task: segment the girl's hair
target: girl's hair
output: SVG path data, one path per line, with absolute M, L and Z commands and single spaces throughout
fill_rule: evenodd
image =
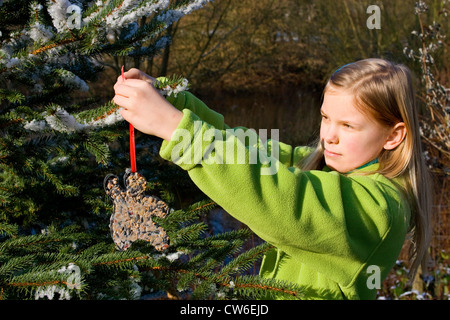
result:
M 422 270 L 426 273 L 426 266 L 427 252 L 431 234 L 431 207 L 432 203 L 431 188 L 431 179 L 423 157 L 416 104 L 411 74 L 408 68 L 382 59 L 366 59 L 345 65 L 333 73 L 325 86 L 324 95 L 329 90 L 343 90 L 354 95 L 356 107 L 383 126 L 391 127 L 400 122 L 404 122 L 407 130 L 405 138 L 394 150 L 383 150 L 379 156 L 379 167 L 376 172 L 390 178 L 398 178 L 402 181 L 405 194 L 409 198 L 412 211 L 412 222 L 410 256 L 411 262 L 410 277 L 413 278 L 418 268 L 422 264 Z M 322 142 L 319 142 L 315 150 L 298 165 L 304 170 L 321 169 L 324 163 Z M 375 172 L 367 172 L 371 174 Z

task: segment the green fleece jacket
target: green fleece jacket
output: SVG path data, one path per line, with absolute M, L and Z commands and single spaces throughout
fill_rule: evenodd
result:
M 306 299 L 374 299 L 378 288 L 396 261 L 408 230 L 410 215 L 410 209 L 396 183 L 379 174 L 360 175 L 364 171 L 373 171 L 378 164 L 373 164 L 347 174 L 341 174 L 330 169 L 303 171 L 294 165 L 311 150 L 303 146 L 294 148 L 281 142 L 263 143 L 259 140 L 255 144 L 256 131 L 241 128 L 240 134 L 225 124 L 223 116 L 208 108 L 204 103 L 187 91 L 167 99 L 185 115 L 170 141 L 164 141 L 159 152 L 162 157 L 175 163 L 187 171 L 195 184 L 207 195 L 231 215 L 245 224 L 264 240 L 276 247 L 264 256 L 260 270 L 261 277 L 280 279 L 298 284 L 304 289 Z M 254 153 L 258 154 L 258 161 L 251 160 Z M 242 162 L 243 153 L 248 161 Z M 242 138 L 242 131 L 247 135 Z M 274 147 L 279 152 L 273 153 Z

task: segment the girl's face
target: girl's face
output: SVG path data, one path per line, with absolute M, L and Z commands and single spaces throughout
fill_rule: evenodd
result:
M 391 132 L 357 109 L 354 102 L 354 96 L 346 92 L 332 89 L 326 91 L 321 109 L 322 119 L 320 131 L 320 138 L 324 148 L 324 154 L 326 165 L 332 169 L 341 173 L 345 173 L 353 170 L 377 158 L 384 147 Z

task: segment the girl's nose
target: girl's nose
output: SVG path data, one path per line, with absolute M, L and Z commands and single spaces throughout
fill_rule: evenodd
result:
M 329 144 L 337 144 L 339 141 L 337 131 L 335 127 L 336 126 L 331 125 L 326 127 L 325 133 L 323 137 L 324 141 Z

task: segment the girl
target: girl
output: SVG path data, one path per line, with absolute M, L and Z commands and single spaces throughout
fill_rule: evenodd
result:
M 406 67 L 380 59 L 367 59 L 345 65 L 332 74 L 325 87 L 321 110 L 322 118 L 319 141 L 316 148 L 294 147 L 281 143 L 268 143 L 266 148 L 277 148 L 277 159 L 269 158 L 278 165 L 276 172 L 270 175 L 259 174 L 268 161 L 235 165 L 234 156 L 241 151 L 248 155 L 256 148 L 261 149 L 261 143 L 255 146 L 232 134 L 221 115 L 209 109 L 190 93 L 186 92 L 165 99 L 151 86 L 154 79 L 134 68 L 127 72 L 125 82 L 119 77 L 115 86 L 114 102 L 123 107 L 122 116 L 142 132 L 164 138 L 159 154 L 188 171 L 191 178 L 201 190 L 233 216 L 249 226 L 255 233 L 276 247 L 264 256 L 260 271 L 260 276 L 293 282 L 302 285 L 309 299 L 374 299 L 381 283 L 395 263 L 407 234 L 411 232 L 413 243 L 411 275 L 425 259 L 429 241 L 430 189 L 420 144 L 419 128 L 410 73 Z M 203 155 L 220 156 L 225 160 L 219 163 L 203 160 L 191 161 L 194 146 L 200 146 Z M 209 129 L 216 133 L 205 140 L 204 135 Z M 247 129 L 246 134 L 250 141 L 255 132 Z M 231 139 L 235 147 L 226 149 Z

